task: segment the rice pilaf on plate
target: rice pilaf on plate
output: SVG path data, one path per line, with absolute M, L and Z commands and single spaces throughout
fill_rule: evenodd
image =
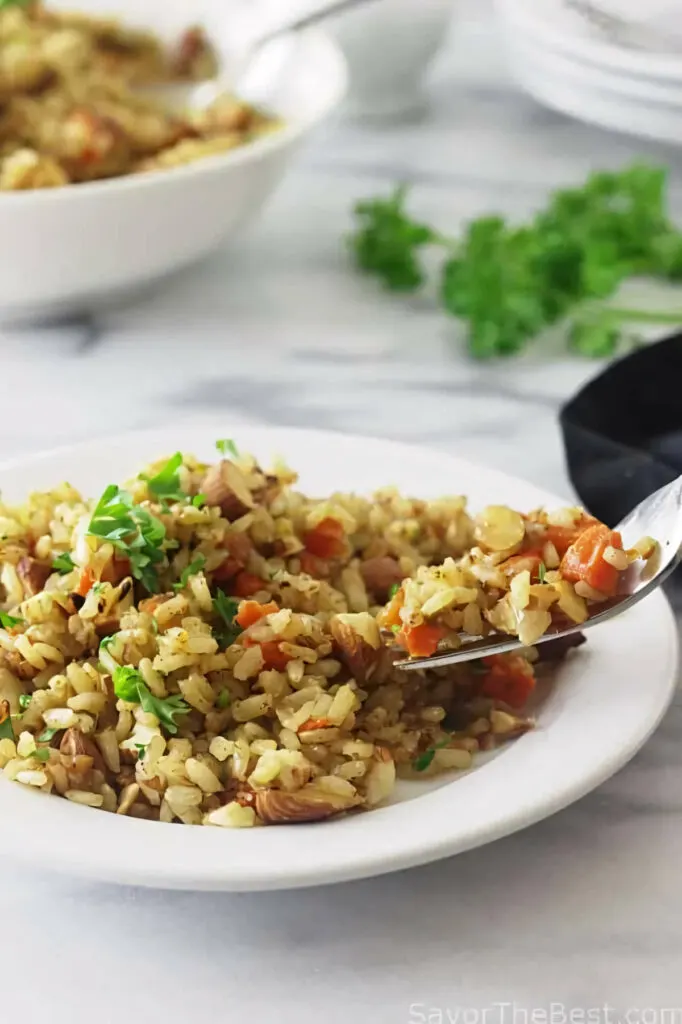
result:
M 531 729 L 535 678 L 567 649 L 529 646 L 559 617 L 581 621 L 612 592 L 630 561 L 652 554 L 653 541 L 624 553 L 618 536 L 577 509 L 523 514 L 495 505 L 472 518 L 461 496 L 429 501 L 404 497 L 389 487 L 368 498 L 349 493 L 311 499 L 295 489 L 296 475 L 281 462 L 267 472 L 228 440 L 217 442 L 221 460 L 207 465 L 179 452 L 148 467 L 122 488 L 111 484 L 94 504 L 68 485 L 31 496 L 23 507 L 0 506 L 0 766 L 6 779 L 88 806 L 148 820 L 233 827 L 317 821 L 379 805 L 389 799 L 398 777 L 419 778 L 470 768 L 476 755 Z M 452 667 L 404 673 L 393 664 L 405 654 L 422 654 L 494 631 L 514 633 L 528 646 L 521 652 Z

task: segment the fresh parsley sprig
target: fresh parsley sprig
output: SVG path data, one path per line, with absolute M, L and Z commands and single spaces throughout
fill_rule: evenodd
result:
M 155 476 L 151 477 L 144 475 L 140 476 L 146 483 L 149 491 L 165 505 L 172 502 L 185 502 L 188 498 L 187 494 L 181 489 L 178 471 L 183 462 L 182 452 L 176 452 Z
M 5 629 L 12 629 L 20 625 L 24 624 L 25 620 L 22 618 L 13 616 L 5 612 L 0 611 L 0 625 Z
M 143 710 L 156 716 L 163 727 L 171 734 L 177 733 L 176 717 L 190 712 L 191 708 L 180 696 L 174 695 L 163 699 L 155 697 L 146 685 L 139 671 L 129 666 L 121 666 L 114 671 L 113 678 L 114 691 L 117 697 L 128 702 L 140 704 Z
M 419 755 L 413 760 L 412 765 L 415 771 L 421 772 L 427 770 L 433 761 L 437 750 L 444 748 L 451 742 L 451 738 L 449 737 L 431 747 L 426 749 L 423 753 Z
M 52 568 L 63 575 L 67 574 L 75 569 L 75 564 L 70 553 L 64 552 L 55 557 L 52 564 Z
M 154 567 L 164 559 L 163 545 L 166 538 L 165 525 L 147 509 L 134 503 L 132 495 L 114 485 L 110 485 L 105 490 L 93 513 L 87 534 L 109 542 L 129 559 L 133 576 L 141 581 L 150 594 L 159 591 L 158 575 Z
M 235 599 L 227 596 L 219 589 L 213 599 L 213 607 L 214 613 L 219 620 L 219 624 L 213 628 L 213 635 L 223 650 L 233 644 L 242 631 L 241 627 L 234 621 L 238 610 L 239 602 Z
M 355 206 L 356 229 L 349 241 L 356 266 L 373 275 L 390 291 L 416 291 L 426 280 L 421 254 L 428 246 L 444 250 L 439 296 L 444 310 L 466 322 L 470 354 L 481 359 L 517 353 L 535 336 L 558 321 L 567 321 L 570 348 L 584 355 L 599 358 L 612 355 L 632 323 L 681 324 L 682 310 L 625 309 L 603 304 L 628 277 L 645 275 L 675 281 L 682 280 L 682 233 L 673 225 L 666 208 L 666 171 L 654 166 L 635 164 L 619 172 L 592 173 L 581 187 L 556 191 L 543 209 L 524 225 L 516 226 L 495 215 L 472 220 L 459 239 L 450 239 L 412 218 L 405 208 L 406 188 L 398 187 L 390 197 L 363 201 Z
M 173 589 L 177 592 L 183 589 L 187 584 L 190 577 L 202 570 L 206 563 L 206 558 L 203 554 L 199 554 L 196 559 L 189 563 L 186 568 L 182 571 L 181 575 L 177 583 L 173 584 Z
M 215 442 L 215 446 L 218 452 L 224 456 L 230 455 L 235 458 L 239 458 L 239 452 L 234 440 L 227 438 L 229 439 L 220 439 Z

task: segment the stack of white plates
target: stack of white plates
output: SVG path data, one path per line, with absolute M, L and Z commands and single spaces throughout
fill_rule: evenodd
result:
M 516 79 L 524 89 L 542 103 L 585 121 L 662 141 L 682 143 L 682 24 L 679 1 L 629 0 L 496 0 L 504 39 Z

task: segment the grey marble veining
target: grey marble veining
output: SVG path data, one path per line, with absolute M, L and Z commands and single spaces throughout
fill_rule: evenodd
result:
M 0 457 L 171 419 L 221 414 L 232 422 L 312 425 L 426 443 L 490 463 L 569 494 L 555 414 L 561 402 L 599 367 L 568 357 L 557 342 L 503 364 L 476 365 L 466 358 L 459 328 L 439 313 L 429 297 L 391 298 L 350 270 L 343 242 L 353 201 L 409 179 L 415 212 L 452 231 L 467 217 L 497 209 L 518 217 L 537 206 L 550 188 L 578 180 L 590 169 L 643 157 L 670 163 L 676 202 L 682 185 L 679 156 L 671 149 L 601 132 L 545 111 L 518 93 L 508 79 L 487 4 L 468 2 L 433 75 L 430 117 L 419 123 L 372 130 L 341 122 L 328 126 L 289 177 L 260 223 L 240 244 L 130 305 L 42 328 L 0 331 Z M 216 1021 L 387 1024 L 457 1020 L 464 1024 L 568 1024 L 567 1013 L 601 1009 L 591 1022 L 576 1015 L 570 1024 L 682 1024 L 682 886 L 682 702 L 679 695 L 657 734 L 624 771 L 578 804 L 520 835 L 428 868 L 341 887 L 284 894 L 216 896 L 120 889 L 55 878 L 3 863 L 2 992 L 0 1018 L 30 1024 Z

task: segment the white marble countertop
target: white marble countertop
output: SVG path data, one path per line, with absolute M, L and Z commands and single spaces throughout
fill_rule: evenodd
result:
M 558 405 L 597 367 L 556 353 L 537 352 L 505 364 L 477 365 L 467 361 L 456 329 L 427 300 L 389 298 L 349 269 L 342 242 L 352 202 L 404 178 L 413 180 L 415 209 L 450 228 L 471 214 L 498 209 L 522 215 L 556 185 L 577 181 L 592 167 L 617 166 L 639 156 L 673 162 L 674 184 L 682 184 L 679 160 L 673 152 L 570 122 L 521 97 L 508 80 L 485 4 L 469 3 L 433 76 L 430 117 L 416 125 L 369 131 L 342 124 L 329 127 L 295 168 L 261 222 L 236 251 L 224 253 L 132 306 L 41 329 L 0 331 L 0 456 L 156 423 L 181 415 L 322 427 L 389 436 L 439 446 L 510 470 L 568 494 L 556 417 Z M 25 1024 L 112 1024 L 132 1019 L 150 1024 L 212 1021 L 391 1024 L 569 1024 L 682 1024 L 682 888 L 678 880 L 682 851 L 682 703 L 678 700 L 656 735 L 629 767 L 577 805 L 524 833 L 434 866 L 372 881 L 296 893 L 219 896 L 118 889 L 56 878 L 3 863 L 0 1019 Z

